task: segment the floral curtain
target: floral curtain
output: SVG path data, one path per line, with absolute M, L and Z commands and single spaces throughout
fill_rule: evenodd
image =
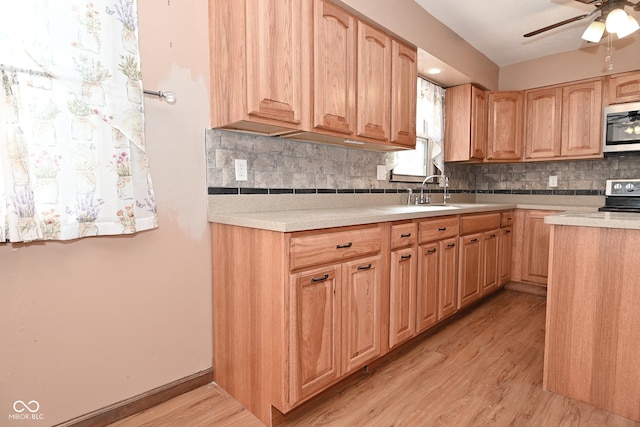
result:
M 143 93 L 139 61 L 136 0 L 59 1 L 55 0 L 0 0 L 0 241 L 66 240 L 90 236 L 128 234 L 157 227 L 156 204 L 145 150 Z
M 422 78 L 418 78 L 417 99 L 417 134 L 420 136 L 426 136 L 431 142 L 431 159 L 433 163 L 440 171 L 444 171 L 444 109 L 445 89 Z

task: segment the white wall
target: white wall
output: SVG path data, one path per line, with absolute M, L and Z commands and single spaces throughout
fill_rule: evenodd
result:
M 172 107 L 153 98 L 145 98 L 148 153 L 157 200 L 160 228 L 126 237 L 98 237 L 63 243 L 53 242 L 14 245 L 0 243 L 0 425 L 13 425 L 8 418 L 15 400 L 38 400 L 43 421 L 29 421 L 28 426 L 51 425 L 85 414 L 211 367 L 212 357 L 210 232 L 206 217 L 206 176 L 204 130 L 209 126 L 209 102 L 208 11 L 207 0 L 139 0 L 140 35 L 143 77 L 146 89 L 175 90 L 179 101 Z

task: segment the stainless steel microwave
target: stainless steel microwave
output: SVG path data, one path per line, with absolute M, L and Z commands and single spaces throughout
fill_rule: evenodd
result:
M 632 151 L 640 151 L 640 102 L 612 105 L 605 107 L 604 112 L 603 135 L 603 152 L 606 153 Z

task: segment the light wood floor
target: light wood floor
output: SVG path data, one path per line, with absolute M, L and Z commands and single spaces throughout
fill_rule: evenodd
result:
M 539 296 L 506 290 L 435 334 L 422 340 L 414 347 L 398 354 L 390 361 L 373 370 L 369 375 L 352 382 L 301 413 L 287 419 L 283 426 L 548 426 L 640 426 L 640 424 L 564 397 L 543 391 L 542 383 L 545 309 L 545 299 Z M 114 424 L 111 426 L 261 426 L 260 422 L 215 384 L 210 384 Z

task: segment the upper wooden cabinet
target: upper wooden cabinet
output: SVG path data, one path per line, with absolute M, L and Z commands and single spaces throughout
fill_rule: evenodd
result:
M 416 111 L 417 89 L 417 50 L 396 40 L 392 40 L 392 64 L 391 87 L 391 143 L 399 145 L 414 148 L 416 144 Z
M 309 90 L 305 82 L 309 80 L 310 44 L 308 29 L 311 24 L 311 11 L 307 2 L 286 0 L 210 0 L 209 17 L 210 26 L 211 72 L 211 94 L 212 126 L 277 135 L 303 129 L 305 109 L 309 102 Z
M 330 2 L 319 0 L 314 0 L 313 60 L 313 131 L 335 135 L 340 135 L 344 138 L 354 138 L 356 131 L 356 18 Z
M 608 94 L 608 104 L 614 104 L 640 101 L 640 71 L 634 71 L 632 72 L 624 73 L 610 76 L 607 78 Z
M 602 158 L 601 128 L 602 116 L 602 79 L 592 79 L 570 84 L 526 91 L 526 97 L 525 160 L 550 160 L 560 158 Z
M 522 91 L 506 91 L 504 92 L 490 92 L 488 96 L 488 134 L 486 159 L 489 161 L 493 160 L 498 161 L 517 161 L 522 159 L 523 153 L 523 132 L 524 110 L 524 96 Z
M 480 161 L 485 158 L 485 150 L 487 139 L 487 92 L 470 84 L 447 88 L 445 98 L 445 161 L 469 161 L 473 160 Z
M 560 155 L 561 123 L 561 115 L 562 89 L 558 87 L 531 90 L 526 92 L 526 116 L 525 139 L 525 155 L 526 159 L 549 159 Z
M 285 136 L 302 140 L 347 145 L 354 140 L 363 144 L 355 147 L 386 151 L 415 147 L 417 49 L 404 44 L 376 26 L 362 20 L 330 1 L 322 0 L 209 0 L 211 67 L 212 92 L 211 96 L 212 126 L 216 127 Z

